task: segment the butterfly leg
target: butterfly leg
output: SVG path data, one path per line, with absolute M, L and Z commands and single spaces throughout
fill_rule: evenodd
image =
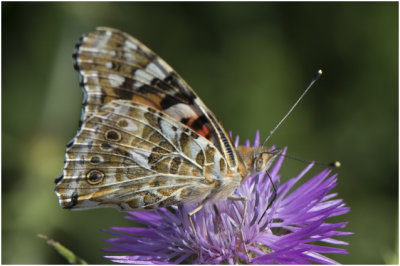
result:
M 193 231 L 195 235 L 195 239 L 197 235 L 197 231 L 195 227 L 194 222 L 192 218 L 192 216 L 202 209 L 204 207 L 205 203 L 205 201 L 203 201 L 198 207 L 188 213 L 188 217 Z M 198 253 L 199 265 L 200 263 L 200 248 L 198 245 Z
M 243 228 L 245 219 L 245 215 L 247 214 L 248 200 L 248 198 L 247 197 L 233 196 L 233 195 L 227 198 L 233 201 L 242 201 L 244 204 L 244 210 L 242 220 L 240 226 L 240 232 L 242 241 L 244 248 L 248 261 L 249 263 L 250 261 L 250 256 L 246 245 L 242 228 Z

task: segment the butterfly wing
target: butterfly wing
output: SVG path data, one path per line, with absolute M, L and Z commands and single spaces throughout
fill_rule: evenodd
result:
M 60 205 L 65 208 L 89 208 L 105 206 L 115 207 L 123 210 L 150 209 L 168 206 L 183 202 L 200 202 L 206 198 L 212 197 L 212 193 L 217 193 L 218 189 L 230 183 L 233 190 L 240 182 L 240 176 L 231 176 L 227 178 L 227 161 L 211 142 L 184 125 L 179 123 L 164 113 L 147 106 L 124 100 L 115 100 L 106 104 L 83 123 L 77 135 L 67 148 L 63 174 L 56 180 L 56 193 L 59 198 Z
M 189 127 L 213 143 L 227 160 L 229 167 L 234 168 L 239 162 L 231 139 L 216 118 L 189 86 L 167 63 L 139 41 L 126 33 L 110 28 L 101 27 L 83 36 L 77 44 L 73 55 L 75 68 L 79 73 L 81 87 L 84 93 L 83 105 L 81 119 L 81 124 L 95 113 L 106 103 L 119 99 L 127 100 L 154 108 L 167 114 L 183 124 Z

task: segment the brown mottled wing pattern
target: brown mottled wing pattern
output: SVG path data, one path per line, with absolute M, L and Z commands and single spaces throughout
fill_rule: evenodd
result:
M 100 27 L 95 31 L 83 36 L 77 44 L 73 55 L 75 68 L 79 73 L 81 87 L 84 93 L 83 107 L 81 119 L 81 124 L 95 113 L 104 105 L 109 102 L 120 99 L 152 107 L 165 113 L 192 129 L 202 136 L 211 141 L 227 160 L 229 166 L 233 168 L 238 165 L 237 156 L 230 138 L 212 113 L 197 96 L 185 81 L 163 60 L 139 41 L 124 32 L 110 28 Z
M 229 183 L 233 189 L 240 183 L 240 176 L 237 175 L 227 179 L 227 161 L 211 142 L 194 131 L 162 112 L 150 107 L 124 100 L 114 100 L 101 107 L 87 119 L 83 123 L 77 135 L 67 147 L 65 166 L 62 174 L 56 182 L 56 190 L 61 206 L 65 208 L 88 208 L 106 206 L 116 207 L 122 210 L 150 209 L 168 206 L 183 202 L 200 202 L 218 192 L 219 187 L 225 189 L 224 182 Z

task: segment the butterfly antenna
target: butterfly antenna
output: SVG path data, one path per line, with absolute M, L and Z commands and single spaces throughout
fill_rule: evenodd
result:
M 289 115 L 298 104 L 304 96 L 312 86 L 320 77 L 322 74 L 322 70 L 318 70 L 317 74 L 314 77 L 308 86 L 302 94 L 297 100 L 294 104 L 286 114 L 275 127 L 270 133 L 263 143 L 263 147 L 265 144 L 268 140 L 274 133 L 276 130 Z
M 282 155 L 286 158 L 292 159 L 297 161 L 309 164 L 310 163 L 314 162 L 315 165 L 327 166 L 328 167 L 339 168 L 341 167 L 341 163 L 340 161 L 326 162 L 311 161 L 300 159 L 296 157 L 295 157 L 285 154 L 286 155 Z

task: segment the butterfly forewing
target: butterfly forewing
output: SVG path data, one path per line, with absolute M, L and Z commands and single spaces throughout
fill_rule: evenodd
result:
M 118 99 L 122 99 L 149 106 L 161 111 L 171 116 L 176 120 L 184 124 L 212 142 L 215 146 L 226 158 L 230 167 L 235 167 L 238 163 L 232 142 L 213 114 L 204 104 L 182 78 L 163 60 L 139 41 L 127 34 L 117 30 L 108 28 L 98 28 L 96 31 L 83 36 L 76 46 L 74 53 L 74 65 L 80 76 L 80 84 L 85 95 L 81 119 L 81 123 L 93 114 L 105 103 Z

